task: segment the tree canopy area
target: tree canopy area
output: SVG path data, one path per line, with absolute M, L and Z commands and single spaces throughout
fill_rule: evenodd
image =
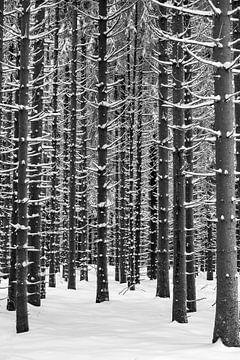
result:
M 88 282 L 90 269 L 96 269 L 96 303 L 108 302 L 111 298 L 108 274 L 110 268 L 119 291 L 133 294 L 140 288 L 144 273 L 155 286 L 156 299 L 167 298 L 171 304 L 171 321 L 188 325 L 188 314 L 197 312 L 196 283 L 198 278 L 204 275 L 207 281 L 216 281 L 215 319 L 212 342 L 219 340 L 228 347 L 239 347 L 238 274 L 240 267 L 240 150 L 239 146 L 240 126 L 240 69 L 240 1 L 231 0 L 128 0 L 13 0 L 0 2 L 0 251 L 0 279 L 7 287 L 6 310 L 16 312 L 16 332 L 29 332 L 29 306 L 40 307 L 43 301 L 48 303 L 48 287 L 55 289 L 60 278 L 66 285 L 66 291 L 76 290 L 78 282 Z M 155 320 L 162 311 L 160 301 Z

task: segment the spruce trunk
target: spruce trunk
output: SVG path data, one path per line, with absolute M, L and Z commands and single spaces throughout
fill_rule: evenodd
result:
M 231 17 L 229 13 L 231 9 L 230 0 L 224 1 L 215 0 L 214 5 L 220 10 L 219 14 L 215 14 L 213 20 L 213 38 L 217 40 L 221 46 L 216 44 L 213 50 L 213 58 L 217 63 L 214 75 L 215 105 L 215 109 L 216 153 L 216 199 L 217 233 L 216 245 L 217 251 L 217 288 L 216 303 L 215 324 L 213 336 L 213 343 L 220 339 L 225 346 L 239 346 L 238 289 L 237 262 L 235 204 L 234 141 L 234 121 L 233 84 L 232 68 L 230 66 L 232 59 L 231 47 L 229 45 L 231 41 Z

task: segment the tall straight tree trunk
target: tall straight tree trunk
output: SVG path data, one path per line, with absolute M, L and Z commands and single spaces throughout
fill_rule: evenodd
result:
M 174 60 L 172 68 L 173 80 L 173 143 L 174 147 L 173 158 L 173 232 L 174 258 L 173 271 L 173 299 L 172 320 L 181 323 L 187 323 L 186 294 L 186 258 L 185 254 L 186 250 L 185 229 L 185 210 L 184 206 L 185 198 L 185 178 L 183 173 L 184 161 L 184 114 L 182 109 L 175 106 L 174 108 L 174 104 L 178 105 L 182 103 L 184 98 L 183 83 L 184 79 L 183 58 L 183 52 L 181 43 L 175 41 L 173 45 L 173 52 L 172 56 Z M 173 16 L 172 23 L 173 33 L 175 37 L 182 36 L 184 30 L 183 21 L 183 16 L 179 11 L 175 10 Z M 183 1 L 174 1 L 174 5 L 181 5 Z
M 7 306 L 7 310 L 12 311 L 16 310 L 16 257 L 17 239 L 17 235 L 16 226 L 18 222 L 18 186 L 18 177 L 17 170 L 13 170 L 12 187 L 12 210 L 11 219 L 10 242 L 11 246 L 10 253 L 10 265 L 9 282 L 8 295 Z M 19 127 L 19 112 L 15 110 L 14 115 L 14 138 L 13 157 L 14 167 L 16 168 L 18 164 L 18 149 Z M 15 48 L 16 58 L 16 66 L 17 70 L 15 75 L 17 80 L 21 79 L 20 78 L 20 70 L 19 72 L 20 64 L 20 41 L 18 41 Z M 17 89 L 15 93 L 15 104 L 18 105 L 19 103 L 19 90 Z
M 207 280 L 213 280 L 213 273 L 214 269 L 213 262 L 213 225 L 211 219 L 211 215 L 209 210 L 207 210 Z
M 65 82 L 66 84 L 64 98 L 64 122 L 63 145 L 63 199 L 62 218 L 63 216 L 62 225 L 63 229 L 62 240 L 62 254 L 61 259 L 62 257 L 63 271 L 63 277 L 67 282 L 68 276 L 68 227 L 68 212 L 69 190 L 68 184 L 69 176 L 69 133 L 68 135 L 69 129 L 69 115 L 70 111 L 69 107 L 70 99 L 69 91 L 70 79 L 69 59 L 68 55 L 66 59 L 65 72 Z
M 0 103 L 2 103 L 2 96 L 3 78 L 3 65 L 2 67 L 4 54 L 3 49 L 3 38 L 4 20 L 4 0 L 2 0 L 0 3 L 0 62 L 1 60 L 0 69 Z M 0 110 L 0 132 L 2 132 L 2 107 Z
M 240 77 L 237 73 L 234 78 L 234 84 L 235 88 L 234 90 L 237 95 L 236 97 L 235 110 L 236 129 L 236 133 L 239 137 L 240 131 Z M 234 14 L 233 33 L 233 41 L 235 41 L 234 48 L 237 51 L 233 54 L 236 58 L 239 54 L 240 48 L 240 20 L 239 13 Z M 236 183 L 236 198 L 240 200 L 240 140 L 238 136 L 236 143 L 236 170 L 237 174 Z M 236 237 L 238 251 L 237 249 L 237 265 L 238 273 L 240 270 L 240 221 L 236 221 Z M 232 6 L 233 10 L 240 7 L 240 0 L 232 0 Z M 236 215 L 237 219 L 240 219 L 240 202 L 236 202 Z
M 8 246 L 9 246 L 8 242 L 9 232 L 8 233 L 9 225 L 9 217 L 7 213 L 8 205 L 9 201 L 8 196 L 5 196 L 1 205 L 1 226 L 4 230 L 4 234 L 2 234 L 1 239 L 0 268 L 2 273 L 8 274 Z M 3 104 L 3 94 L 2 90 L 3 86 L 3 74 L 4 50 L 3 46 L 4 36 L 3 32 L 4 26 L 4 1 L 1 1 L 0 4 L 0 103 Z M 8 138 L 4 131 L 4 124 L 7 124 L 4 121 L 2 107 L 0 109 L 0 134 L 1 132 L 0 145 L 1 149 L 8 146 L 6 142 Z M 1 184 L 3 187 L 2 192 L 6 191 L 9 183 L 9 175 L 1 175 Z M 9 161 L 4 151 L 0 156 L 2 166 L 4 170 L 8 170 L 9 166 L 7 164 Z
M 58 107 L 58 72 L 59 42 L 59 23 L 60 19 L 59 12 L 59 1 L 55 0 L 55 22 L 54 41 L 53 64 L 54 69 L 53 74 L 53 88 L 52 103 L 53 113 L 52 136 L 52 145 L 53 149 L 52 156 L 52 163 L 51 186 L 51 206 L 50 219 L 51 223 L 50 244 L 50 250 L 49 273 L 49 287 L 56 287 L 56 263 L 57 227 L 56 222 L 57 218 L 56 214 L 57 214 L 57 162 L 58 136 L 58 117 L 57 113 Z
M 80 72 L 81 76 L 80 89 L 80 103 L 81 125 L 81 153 L 82 157 L 81 166 L 81 227 L 81 233 L 80 264 L 80 280 L 88 281 L 88 256 L 87 252 L 88 240 L 88 203 L 87 198 L 88 194 L 87 192 L 88 188 L 87 183 L 88 178 L 87 169 L 87 104 L 87 93 L 86 89 L 87 81 L 86 76 L 87 63 L 86 59 L 87 53 L 87 39 L 84 30 L 83 23 L 81 29 L 82 33 L 80 42 L 81 44 L 81 67 Z
M 125 104 L 121 107 L 120 130 L 120 170 L 119 168 L 120 176 L 120 200 L 119 198 L 120 204 L 120 214 L 119 212 L 120 218 L 120 244 L 121 254 L 122 262 L 122 266 L 121 273 L 126 274 L 126 269 L 125 258 L 126 248 L 125 250 L 127 240 L 126 237 L 127 222 L 126 221 L 126 162 L 126 140 L 127 142 L 126 133 L 126 123 Z M 126 94 L 126 88 L 125 79 L 123 75 L 120 77 L 122 81 L 120 85 L 120 97 L 121 101 L 125 102 Z M 126 275 L 125 280 L 126 282 Z
M 29 224 L 30 228 L 29 237 L 29 258 L 28 289 L 28 302 L 33 305 L 40 306 L 40 242 L 41 220 L 41 206 L 40 202 L 41 188 L 41 177 L 42 167 L 41 169 L 42 155 L 41 145 L 42 129 L 43 104 L 42 100 L 43 96 L 43 81 L 44 59 L 44 39 L 40 38 L 34 42 L 34 55 L 33 62 L 34 66 L 33 75 L 33 80 L 34 84 L 32 105 L 34 109 L 33 109 L 31 125 L 31 137 L 34 142 L 31 146 L 31 178 L 29 190 L 30 203 L 29 210 Z M 45 0 L 36 0 L 35 7 L 37 11 L 35 19 L 35 24 L 38 28 L 38 34 L 41 34 L 44 30 L 45 9 L 42 5 Z
M 189 312 L 196 312 L 196 296 L 195 273 L 195 264 L 194 241 L 194 218 L 193 207 L 190 206 L 186 208 L 186 251 L 187 291 L 187 308 Z M 186 131 L 185 136 L 186 158 L 186 170 L 192 173 L 193 169 L 193 151 L 192 147 L 193 143 L 192 140 L 193 132 L 191 127 L 193 123 L 192 118 L 192 111 L 190 108 L 185 110 L 184 117 L 185 115 L 185 125 L 189 127 Z M 193 200 L 193 190 L 192 175 L 186 177 L 186 182 L 185 186 L 186 194 L 186 203 L 191 203 Z M 184 25 L 186 32 L 187 37 L 191 38 L 191 25 L 192 27 L 191 19 L 189 15 L 184 15 Z M 192 77 L 192 66 L 188 64 L 185 67 L 185 82 L 190 82 Z M 185 104 L 192 102 L 192 97 L 190 92 L 186 87 L 184 97 Z M 188 53 L 185 53 L 185 61 L 191 60 Z M 185 0 L 183 5 L 187 6 L 190 0 Z
M 216 66 L 214 75 L 215 103 L 215 131 L 219 134 L 216 138 L 216 202 L 217 224 L 217 238 L 216 242 L 217 252 L 217 288 L 216 305 L 215 324 L 213 336 L 213 343 L 220 339 L 225 346 L 240 346 L 239 337 L 238 290 L 237 263 L 236 236 L 235 199 L 234 148 L 234 107 L 232 93 L 233 95 L 233 81 L 232 70 L 230 66 L 232 59 L 231 47 L 229 45 L 231 41 L 231 15 L 228 14 L 231 9 L 231 0 L 225 1 L 213 0 L 215 7 L 219 9 L 219 14 L 215 14 L 213 18 L 213 38 L 221 42 L 221 46 L 214 45 L 213 54 L 213 58 L 219 65 Z
M 156 279 L 156 271 L 157 239 L 157 183 L 157 146 L 154 141 L 150 147 L 149 154 L 150 173 L 149 176 L 149 211 L 150 215 L 149 226 L 150 230 L 149 237 L 149 250 L 150 256 L 148 268 L 148 276 L 151 280 Z M 156 139 L 155 133 L 153 139 L 154 140 Z
M 27 175 L 28 153 L 28 96 L 29 58 L 29 46 L 30 4 L 30 0 L 21 0 L 20 3 L 22 8 L 21 19 L 20 63 L 19 110 L 19 147 L 18 154 L 19 158 L 18 175 L 18 213 L 17 236 L 17 246 L 16 287 L 16 329 L 17 333 L 27 332 L 29 330 L 27 304 L 27 289 L 28 249 L 28 194 Z
M 130 113 L 129 136 L 129 200 L 129 235 L 129 267 L 128 286 L 131 290 L 135 290 L 135 256 L 134 217 L 134 206 L 133 208 L 134 193 L 134 137 L 135 112 L 136 106 L 136 78 L 137 56 L 138 48 L 137 50 L 138 40 L 138 32 L 139 10 L 139 4 L 140 3 L 136 2 L 135 9 L 135 14 L 134 25 L 135 29 L 134 38 L 133 57 L 132 72 L 132 90 L 131 87 L 131 81 L 129 78 L 129 90 L 132 96 L 130 107 L 131 113 Z M 130 55 L 129 58 L 129 66 L 131 66 L 130 61 Z M 130 68 L 129 70 L 129 76 L 130 74 Z
M 107 63 L 106 59 L 107 49 L 107 38 L 106 34 L 107 28 L 107 11 L 108 5 L 107 0 L 103 0 L 99 2 L 99 33 L 98 44 L 99 48 L 98 73 L 98 157 L 97 198 L 98 231 L 97 246 L 97 287 L 96 302 L 99 303 L 109 300 L 107 264 L 107 183 L 107 124 L 108 116 L 107 93 Z
M 142 189 L 142 104 L 142 100 L 143 101 L 142 97 L 143 75 L 143 58 L 139 57 L 138 63 L 139 67 L 138 89 L 137 112 L 137 124 L 136 147 L 136 187 L 135 210 L 135 268 L 135 281 L 138 285 L 140 282 L 140 256 L 141 234 L 141 211 Z
M 157 285 L 156 296 L 163 297 L 163 298 L 170 297 L 169 276 L 169 211 L 169 168 L 168 161 L 169 163 L 168 146 L 168 115 L 167 108 L 163 106 L 165 101 L 168 99 L 168 76 L 166 67 L 160 63 L 168 61 L 167 48 L 167 41 L 160 39 L 158 47 L 159 55 L 159 74 L 158 78 L 159 98 L 158 138 L 159 142 L 158 153 L 158 226 L 157 255 Z M 162 31 L 167 31 L 167 24 L 166 9 L 161 6 L 161 14 L 159 20 L 159 26 Z
M 72 48 L 71 71 L 71 110 L 70 133 L 70 160 L 69 183 L 69 252 L 68 275 L 68 289 L 76 289 L 76 271 L 75 267 L 76 255 L 76 142 L 77 120 L 76 116 L 77 100 L 77 84 L 76 80 L 77 74 L 77 1 L 73 0 L 72 9 Z
M 115 232 L 114 237 L 115 235 L 115 242 L 114 240 L 115 246 L 115 281 L 119 281 L 119 255 L 120 233 L 120 186 L 119 182 L 120 176 L 120 167 L 121 159 L 119 162 L 119 152 L 121 148 L 118 142 L 119 136 L 119 121 L 118 119 L 116 124 L 115 131 L 115 141 L 117 141 L 117 145 L 115 149 L 115 160 L 114 158 L 115 166 L 115 184 L 116 182 L 115 189 Z M 114 100 L 117 101 L 119 96 L 119 88 L 118 84 L 115 85 L 114 94 Z M 115 77 L 114 81 L 116 82 L 119 80 L 119 76 L 115 75 Z M 116 111 L 115 117 L 119 117 L 119 111 Z M 121 268 L 121 272 L 125 271 Z

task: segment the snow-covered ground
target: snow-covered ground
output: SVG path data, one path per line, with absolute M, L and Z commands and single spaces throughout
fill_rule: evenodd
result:
M 174 360 L 187 359 L 196 360 L 219 360 L 224 359 L 231 360 L 240 358 L 240 348 L 226 348 L 219 341 L 216 345 L 211 343 L 214 322 L 215 282 L 207 281 L 204 274 L 200 274 L 197 279 L 197 296 L 204 299 L 198 301 L 198 313 L 189 314 L 189 324 L 180 324 L 171 322 L 171 300 L 155 298 L 156 281 L 151 281 L 146 278 L 142 280 L 141 285 L 137 286 L 136 291 L 123 291 L 127 287 L 113 281 L 113 269 L 109 268 L 109 280 L 110 301 L 99 304 L 95 303 L 96 284 L 95 271 L 92 267 L 89 274 L 89 282 L 78 282 L 77 290 L 68 290 L 65 282 L 59 278 L 57 288 L 47 288 L 47 299 L 43 300 L 40 309 L 29 305 L 29 313 L 30 333 L 15 334 L 15 313 L 6 311 L 6 301 L 0 301 L 0 360 L 7 360 L 148 360 L 163 359 Z M 5 290 L 0 290 L 1 299 L 6 295 Z

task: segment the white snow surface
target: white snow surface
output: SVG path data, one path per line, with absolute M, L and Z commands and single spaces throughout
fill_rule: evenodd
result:
M 188 314 L 188 324 L 180 324 L 171 321 L 171 307 L 172 299 L 162 299 L 155 297 L 156 287 L 156 281 L 151 281 L 144 275 L 140 285 L 136 285 L 136 291 L 128 291 L 125 284 L 119 284 L 115 282 L 113 268 L 109 267 L 109 281 L 110 301 L 99 304 L 95 304 L 96 288 L 96 277 L 95 270 L 92 266 L 89 273 L 89 282 L 77 282 L 77 290 L 67 290 L 67 284 L 58 276 L 56 288 L 47 288 L 47 298 L 42 301 L 42 306 L 38 308 L 29 305 L 29 314 L 30 332 L 16 335 L 15 328 L 15 312 L 6 312 L 6 300 L 1 300 L 0 304 L 0 355 L 3 360 L 141 360 L 205 360 L 238 359 L 240 355 L 240 348 L 227 348 L 219 341 L 215 344 L 211 344 L 214 323 L 215 301 L 215 281 L 206 281 L 206 274 L 199 274 L 197 278 L 197 295 L 199 299 L 197 313 Z M 1 289 L 0 294 L 1 299 L 6 295 L 6 289 Z M 4 280 L 1 284 L 1 288 L 8 282 Z

